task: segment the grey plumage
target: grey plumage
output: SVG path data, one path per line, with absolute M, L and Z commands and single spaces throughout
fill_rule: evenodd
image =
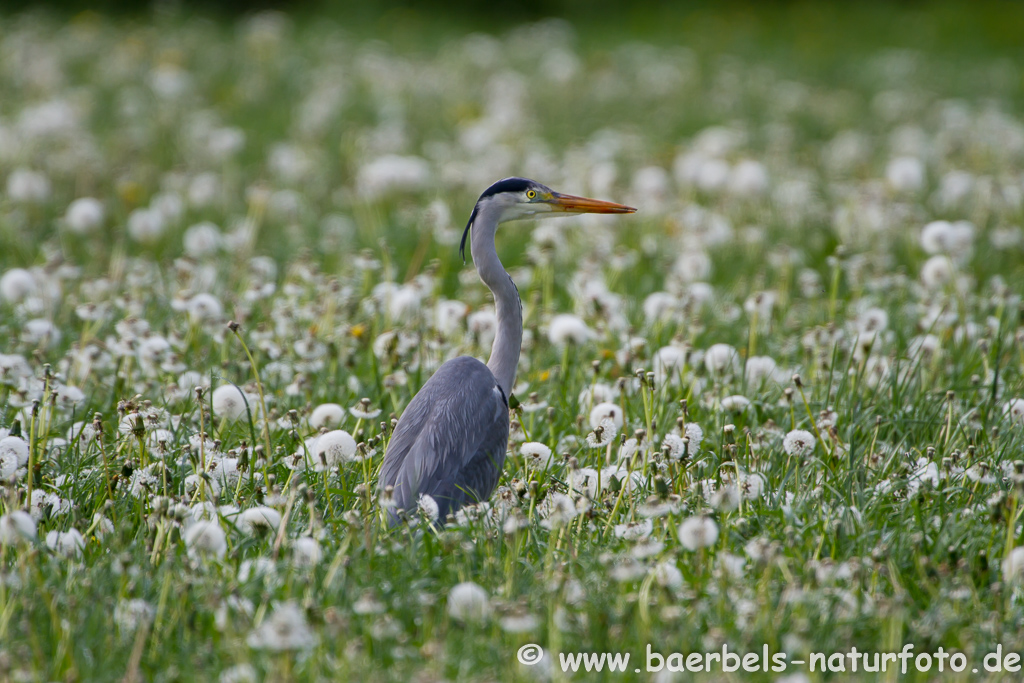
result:
M 536 182 L 521 178 L 507 178 L 492 185 L 477 200 L 461 244 L 470 236 L 471 253 L 479 275 L 494 295 L 497 322 L 492 351 L 486 365 L 475 358 L 463 356 L 445 362 L 408 404 L 390 439 L 380 474 L 380 487 L 393 487 L 393 506 L 389 512 L 389 522 L 396 523 L 400 512 L 414 509 L 421 495 L 430 495 L 438 505 L 440 522 L 466 504 L 487 500 L 496 486 L 504 464 L 509 433 L 508 399 L 515 381 L 522 340 L 522 311 L 518 290 L 498 259 L 494 239 L 499 223 L 531 216 L 589 212 L 604 213 L 630 213 L 636 210 L 620 204 L 560 194 Z
M 465 504 L 487 499 L 497 483 L 505 460 L 509 429 L 509 414 L 505 399 L 491 371 L 477 359 L 463 356 L 448 361 L 441 366 L 408 405 L 390 441 L 380 480 L 394 488 L 394 501 L 400 510 L 414 508 L 420 494 L 430 495 L 438 503 L 440 521 Z

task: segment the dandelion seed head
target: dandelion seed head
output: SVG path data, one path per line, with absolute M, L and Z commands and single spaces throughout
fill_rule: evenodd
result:
M 432 496 L 425 494 L 421 494 L 417 500 L 417 514 L 422 518 L 429 522 L 433 522 L 437 520 L 439 515 L 439 507 L 437 502 Z
M 79 235 L 84 235 L 92 233 L 102 225 L 105 219 L 106 212 L 103 204 L 100 200 L 90 197 L 82 197 L 70 202 L 64 216 L 64 225 L 72 232 Z
M 30 514 L 21 510 L 13 510 L 0 517 L 0 547 L 19 545 L 33 541 L 36 537 L 36 523 Z
M 1003 578 L 1007 583 L 1016 585 L 1024 582 L 1024 546 L 1020 546 L 1012 549 L 1002 561 L 1002 572 Z
M 349 408 L 350 414 L 357 419 L 372 420 L 380 416 L 383 411 L 379 408 L 372 408 L 370 399 L 364 398 L 356 405 Z
M 281 514 L 276 510 L 267 506 L 256 506 L 243 511 L 237 516 L 236 523 L 239 529 L 250 534 L 262 534 L 276 531 L 281 524 Z
M 29 458 L 29 447 L 27 442 L 19 436 L 5 436 L 0 441 L 0 459 L 6 460 L 10 463 L 14 463 L 14 470 L 27 465 Z M 7 479 L 9 475 L 3 478 Z
M 519 614 L 513 614 L 502 617 L 499 621 L 500 628 L 507 633 L 520 634 L 535 633 L 541 621 L 534 615 L 526 613 Z
M 781 377 L 781 373 L 775 360 L 768 356 L 752 356 L 746 360 L 745 369 L 745 373 L 748 384 L 755 387 L 759 387 L 766 382 L 780 382 Z
M 648 537 L 651 533 L 653 529 L 653 524 L 650 519 L 644 519 L 640 521 L 621 524 L 616 524 L 613 530 L 616 537 L 628 540 L 636 540 Z
M 339 404 L 333 403 L 326 403 L 317 406 L 310 415 L 309 421 L 312 428 L 317 429 L 339 426 L 345 417 L 345 411 Z
M 260 680 L 256 670 L 251 664 L 243 662 L 229 667 L 223 670 L 218 677 L 218 683 L 256 683 Z
M 200 520 L 189 526 L 184 535 L 184 541 L 189 553 L 193 558 L 204 557 L 212 557 L 216 559 L 222 559 L 227 551 L 226 535 L 217 520 Z
M 576 506 L 572 498 L 565 494 L 558 492 L 551 492 L 545 498 L 540 508 L 543 519 L 542 524 L 546 528 L 553 529 L 563 527 L 577 515 Z
M 129 236 L 133 241 L 144 244 L 154 244 L 163 236 L 166 226 L 164 217 L 158 210 L 147 208 L 140 208 L 132 211 L 128 218 L 127 230 Z
M 668 451 L 668 456 L 673 459 L 678 460 L 687 455 L 687 445 L 683 438 L 675 434 L 667 434 L 662 441 L 662 447 L 667 447 Z
M 150 622 L 155 615 L 155 608 L 143 599 L 135 598 L 119 601 L 114 610 L 113 616 L 114 622 L 123 635 L 133 634 L 141 626 Z
M 706 350 L 704 357 L 704 364 L 709 373 L 713 375 L 720 375 L 732 372 L 739 359 L 737 351 L 730 345 L 722 343 L 718 343 L 713 345 Z
M 319 641 L 319 637 L 309 626 L 305 612 L 298 604 L 292 601 L 275 604 L 271 613 L 248 636 L 246 641 L 250 648 L 275 652 L 312 649 Z
M 543 470 L 550 466 L 552 459 L 552 451 L 547 445 L 537 442 L 526 442 L 521 445 L 520 452 L 530 467 L 534 469 Z
M 552 318 L 548 326 L 548 338 L 552 345 L 559 348 L 563 348 L 567 346 L 578 346 L 583 344 L 593 337 L 593 333 L 583 320 L 575 315 L 567 314 L 559 314 Z
M 694 551 L 714 545 L 717 541 L 719 533 L 718 526 L 713 520 L 707 517 L 699 516 L 686 518 L 678 527 L 678 536 L 681 543 L 686 550 Z
M 617 434 L 617 430 L 613 419 L 609 417 L 604 417 L 592 432 L 588 433 L 586 440 L 587 445 L 593 448 L 601 448 L 610 444 Z
M 937 255 L 930 258 L 924 263 L 921 269 L 920 274 L 921 279 L 926 288 L 933 290 L 937 290 L 942 288 L 951 281 L 954 275 L 954 271 L 953 266 L 949 258 L 943 255 Z
M 490 598 L 485 589 L 473 582 L 463 582 L 452 587 L 448 594 L 447 607 L 448 614 L 454 619 L 464 622 L 477 622 L 486 620 L 491 612 Z
M 763 164 L 755 160 L 745 159 L 738 162 L 731 170 L 727 183 L 727 187 L 730 193 L 739 197 L 748 198 L 756 197 L 765 194 L 769 188 L 769 179 L 768 174 Z
M 313 443 L 310 452 L 316 471 L 333 470 L 343 463 L 353 461 L 357 450 L 357 445 L 353 437 L 347 432 L 343 430 L 333 430 L 320 435 Z
M 404 156 L 389 154 L 370 161 L 362 166 L 357 173 L 356 185 L 358 193 L 367 200 L 378 200 L 391 193 L 417 191 L 427 187 L 431 177 L 430 167 L 426 160 L 415 156 Z
M 247 398 L 239 388 L 232 384 L 223 384 L 213 391 L 211 399 L 212 408 L 216 416 L 233 422 L 238 420 L 247 414 Z
M 924 165 L 917 157 L 903 156 L 892 159 L 886 167 L 886 179 L 893 190 L 902 193 L 915 193 L 923 189 L 926 179 Z
M 45 540 L 46 546 L 55 553 L 66 558 L 80 558 L 85 546 L 85 541 L 80 532 L 73 528 L 66 531 L 51 530 L 47 534 Z
M 802 457 L 810 454 L 814 450 L 816 439 L 813 434 L 805 430 L 796 429 L 787 433 L 783 441 L 783 449 L 789 456 Z
M 6 188 L 8 196 L 12 202 L 28 204 L 40 204 L 44 202 L 50 197 L 52 188 L 49 178 L 44 173 L 25 168 L 17 168 L 8 175 Z
M 685 434 L 688 439 L 687 454 L 691 457 L 695 456 L 699 450 L 704 438 L 704 432 L 698 423 L 692 422 L 687 422 L 685 428 Z
M 305 536 L 295 539 L 292 544 L 292 560 L 295 565 L 301 567 L 315 567 L 321 560 L 323 554 L 319 543 L 315 538 L 308 536 Z
M 1013 398 L 1005 403 L 1003 407 L 1003 414 L 1013 424 L 1020 425 L 1024 425 L 1024 399 L 1020 398 Z M 0 452 L 2 452 L 4 442 L 0 440 Z
M 601 426 L 604 420 L 609 420 L 612 422 L 613 432 L 612 437 L 621 429 L 624 423 L 624 415 L 621 407 L 614 403 L 608 402 L 603 402 L 594 406 L 590 413 L 589 420 L 592 429 L 596 429 Z
M 208 293 L 199 293 L 192 297 L 187 304 L 187 310 L 191 319 L 197 322 L 217 322 L 223 320 L 223 307 L 219 299 L 213 295 Z
M 682 573 L 674 563 L 669 561 L 665 561 L 657 564 L 652 570 L 655 580 L 659 586 L 673 590 L 680 590 L 684 585 L 684 579 Z
M 741 412 L 747 409 L 751 404 L 750 400 L 744 396 L 740 395 L 731 395 L 723 398 L 721 402 L 722 409 L 731 412 Z
M 215 255 L 222 248 L 224 241 L 220 230 L 213 222 L 206 221 L 190 226 L 183 235 L 183 245 L 185 253 L 192 258 L 201 259 Z
M 708 498 L 708 502 L 714 509 L 725 512 L 730 512 L 735 510 L 739 507 L 740 495 L 738 488 L 731 484 L 726 484 L 712 491 Z

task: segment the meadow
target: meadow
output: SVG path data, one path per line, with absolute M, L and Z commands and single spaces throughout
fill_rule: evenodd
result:
M 245 681 L 848 680 L 1014 680 L 1024 646 L 1024 80 L 1019 51 L 956 36 L 957 16 L 895 46 L 869 34 L 881 21 L 850 11 L 842 26 L 768 37 L 749 16 L 702 14 L 681 33 L 650 28 L 650 38 L 551 19 L 477 30 L 398 22 L 400 33 L 373 35 L 338 20 L 265 13 L 228 21 L 157 13 L 148 18 L 6 16 L 0 32 L 0 681 Z M 475 199 L 495 179 L 525 175 L 559 190 L 638 206 L 635 216 L 586 216 L 502 225 L 497 250 L 522 295 L 525 329 L 505 472 L 491 500 L 437 521 L 427 500 L 408 523 L 388 530 L 376 476 L 396 418 L 437 366 L 456 355 L 488 356 L 495 321 L 489 293 L 457 248 Z M 630 653 L 626 672 L 563 672 L 561 653 Z M 760 656 L 746 673 L 703 658 L 724 651 Z M 873 672 L 874 654 L 908 652 L 909 671 Z M 1016 14 L 991 16 L 987 26 L 1020 27 Z M 711 673 L 671 672 L 700 660 Z

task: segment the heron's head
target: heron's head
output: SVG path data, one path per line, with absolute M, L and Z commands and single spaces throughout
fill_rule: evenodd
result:
M 540 183 L 529 179 L 514 177 L 510 177 L 496 182 L 483 192 L 478 200 L 465 229 L 460 248 L 463 259 L 466 240 L 477 218 L 483 210 L 497 211 L 497 224 L 514 220 L 531 217 L 560 216 L 584 213 L 634 213 L 636 209 L 622 204 L 559 193 Z

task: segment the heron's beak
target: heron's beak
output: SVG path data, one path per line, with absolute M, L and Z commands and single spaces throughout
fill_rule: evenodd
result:
M 572 213 L 599 213 L 608 214 L 631 213 L 636 212 L 636 208 L 612 202 L 576 196 L 553 192 L 548 202 L 552 207 L 552 211 Z

